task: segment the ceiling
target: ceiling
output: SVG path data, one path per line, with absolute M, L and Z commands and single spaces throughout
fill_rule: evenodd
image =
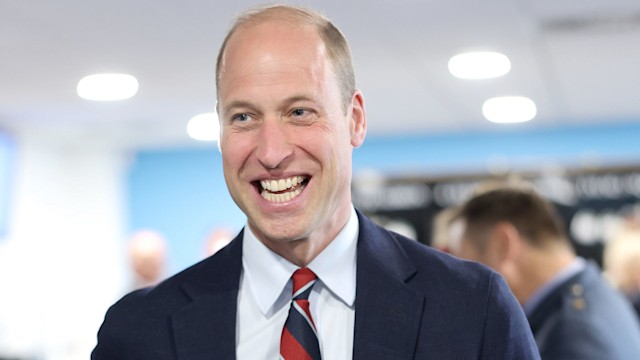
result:
M 446 0 L 309 0 L 296 2 L 322 11 L 343 30 L 351 44 L 358 86 L 365 94 L 370 135 L 467 132 L 476 130 L 500 131 L 506 126 L 488 123 L 481 115 L 482 102 L 493 96 L 518 95 L 530 97 L 538 104 L 538 117 L 529 123 L 507 125 L 522 129 L 610 122 L 640 122 L 640 1 L 636 0 Z M 0 0 L 0 126 L 17 131 L 24 129 L 39 130 L 65 136 L 70 141 L 79 137 L 114 142 L 130 147 L 190 145 L 196 143 L 186 135 L 185 128 L 190 117 L 213 109 L 215 104 L 214 63 L 219 46 L 233 16 L 256 1 L 83 0 L 21 1 Z M 452 56 L 466 50 L 493 50 L 502 52 L 511 58 L 512 71 L 504 77 L 488 80 L 462 80 L 452 77 L 447 70 L 447 61 Z M 127 72 L 139 78 L 140 90 L 134 98 L 119 102 L 93 102 L 81 99 L 75 93 L 76 84 L 83 76 L 100 72 Z

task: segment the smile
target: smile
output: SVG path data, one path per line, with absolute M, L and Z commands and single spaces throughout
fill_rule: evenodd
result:
M 263 198 L 268 201 L 277 203 L 281 203 L 289 201 L 293 199 L 300 194 L 305 187 L 308 179 L 306 176 L 294 176 L 289 178 L 273 180 L 260 180 L 260 186 L 261 190 L 260 193 Z

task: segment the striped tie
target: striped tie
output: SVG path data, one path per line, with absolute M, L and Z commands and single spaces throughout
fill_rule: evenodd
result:
M 311 317 L 308 298 L 317 277 L 312 271 L 307 268 L 303 268 L 295 271 L 292 277 L 293 281 L 293 299 L 285 325 L 282 332 L 280 348 L 280 359 L 289 360 L 321 360 L 320 351 L 315 326 Z

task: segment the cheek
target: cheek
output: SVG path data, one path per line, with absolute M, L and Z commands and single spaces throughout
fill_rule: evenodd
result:
M 308 131 L 306 140 L 302 143 L 311 144 L 318 155 L 322 154 L 322 158 L 340 164 L 350 161 L 350 153 L 352 149 L 350 136 L 348 127 L 344 124 L 326 123 L 316 127 L 312 131 Z M 343 119 L 339 119 L 335 122 L 343 121 Z
M 233 136 L 233 134 L 225 135 L 221 140 L 220 147 L 223 161 L 223 165 L 225 169 L 238 167 L 242 165 L 251 150 L 250 145 L 252 141 L 246 141 L 246 137 L 240 136 Z

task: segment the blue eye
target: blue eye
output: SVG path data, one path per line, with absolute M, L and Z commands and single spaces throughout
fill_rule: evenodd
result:
M 303 109 L 295 109 L 292 111 L 292 115 L 297 117 L 304 116 L 307 112 L 307 110 Z
M 232 117 L 233 122 L 234 121 L 238 121 L 243 122 L 249 120 L 250 116 L 248 114 L 244 113 L 240 114 L 238 114 Z

